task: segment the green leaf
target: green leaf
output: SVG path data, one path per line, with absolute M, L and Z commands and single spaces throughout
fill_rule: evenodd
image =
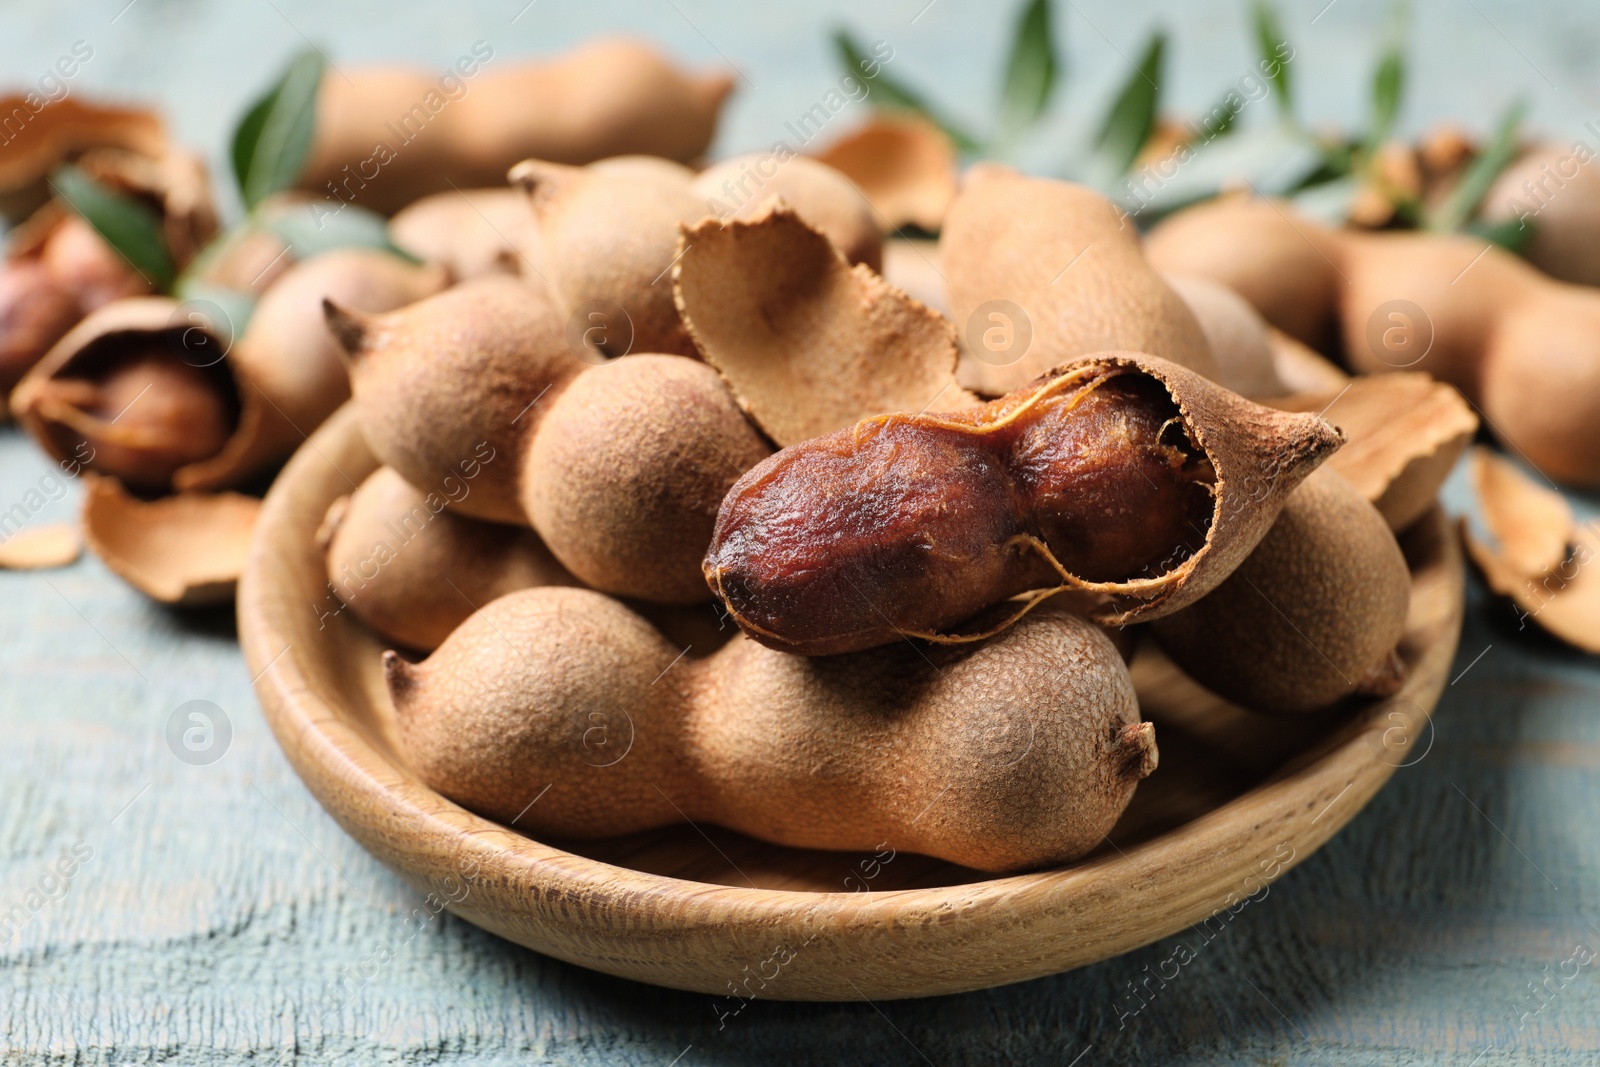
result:
M 1278 108 L 1283 119 L 1294 121 L 1294 110 L 1288 61 L 1281 56 L 1281 52 L 1288 44 L 1275 10 L 1269 0 L 1257 0 L 1254 8 L 1253 23 L 1261 58 L 1261 69 L 1276 88 Z
M 260 219 L 260 224 L 284 242 L 294 260 L 300 261 L 330 250 L 353 247 L 381 250 L 415 262 L 414 257 L 397 248 L 390 239 L 387 220 L 383 216 L 350 203 L 328 208 L 325 201 L 313 200 L 305 204 L 292 204 Z
M 1098 154 L 1119 175 L 1127 172 L 1154 129 L 1159 103 L 1166 37 L 1163 31 L 1157 30 L 1153 34 L 1133 72 L 1118 94 L 1104 120 L 1094 142 Z
M 277 85 L 250 107 L 234 132 L 231 156 L 243 201 L 251 209 L 270 195 L 293 186 L 306 164 L 315 130 L 315 105 L 324 65 L 321 54 L 311 49 L 295 57 Z
M 174 266 L 164 242 L 162 222 L 156 212 L 143 202 L 106 187 L 75 166 L 69 164 L 57 168 L 50 177 L 51 188 L 70 208 L 86 220 L 111 247 L 121 255 L 158 290 L 165 291 L 173 280 Z
M 1512 218 L 1496 223 L 1488 223 L 1478 219 L 1468 223 L 1463 227 L 1463 232 L 1479 236 L 1496 244 L 1515 254 L 1521 254 L 1535 233 L 1536 221 Z
M 1230 89 L 1215 106 L 1204 113 L 1196 126 L 1201 131 L 1200 140 L 1207 142 L 1226 135 L 1234 130 L 1236 117 L 1244 108 L 1244 98 Z
M 1520 99 L 1512 103 L 1502 117 L 1491 143 L 1471 164 L 1437 210 L 1427 220 L 1427 229 L 1440 232 L 1451 232 L 1460 230 L 1477 209 L 1490 187 L 1517 153 L 1520 126 L 1526 111 L 1526 102 Z
M 837 53 L 847 72 L 867 86 L 871 94 L 876 94 L 876 106 L 916 113 L 940 128 L 963 154 L 975 154 L 980 147 L 977 141 L 958 127 L 941 116 L 916 92 L 884 74 L 880 61 L 867 58 L 866 54 L 844 29 L 835 30 L 833 38 Z M 868 70 L 878 69 L 876 76 L 868 75 Z
M 1409 18 L 1409 4 L 1404 0 L 1398 0 L 1393 11 L 1387 41 L 1375 72 L 1372 87 L 1372 111 L 1364 150 L 1365 158 L 1370 162 L 1391 134 L 1401 105 L 1405 80 L 1405 49 L 1406 29 Z
M 1007 144 L 1036 122 L 1045 109 L 1055 84 L 1058 66 L 1052 39 L 1050 0 L 1030 0 L 1017 21 L 1011 53 L 1007 63 L 1002 95 L 999 140 Z
M 245 189 L 256 146 L 267 116 L 277 98 L 276 86 L 251 105 L 234 130 L 230 147 L 230 156 L 237 185 L 241 192 Z

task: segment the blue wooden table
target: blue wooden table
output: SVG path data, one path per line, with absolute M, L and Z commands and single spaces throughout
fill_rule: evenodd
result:
M 931 1001 L 849 1005 L 755 1004 L 719 1031 L 711 998 L 638 986 L 538 957 L 445 914 L 424 922 L 408 918 L 421 899 L 345 836 L 295 779 L 261 720 L 227 612 L 175 613 L 150 606 L 89 558 L 65 571 L 0 575 L 0 1063 L 466 1062 L 491 1064 L 932 1063 L 1580 1064 L 1600 1059 L 1600 667 L 1529 630 L 1473 582 L 1461 649 L 1429 749 L 1329 846 L 1278 882 L 1176 973 L 1168 964 L 1183 935 L 1091 968 L 1018 986 Z M 160 99 L 187 141 L 215 145 L 243 103 L 308 36 L 339 61 L 394 56 L 440 64 L 481 38 L 508 56 L 560 47 L 596 31 L 633 25 L 699 63 L 733 62 L 747 75 L 718 150 L 764 147 L 835 78 L 821 30 L 839 20 L 896 45 L 895 67 L 977 125 L 989 114 L 1005 27 L 973 5 L 915 0 L 858 11 L 843 2 L 782 9 L 684 0 L 645 5 L 460 1 L 426 11 L 274 0 L 210 6 L 167 0 L 112 0 L 80 6 L 0 3 L 0 72 L 27 82 L 79 39 L 96 49 L 74 87 Z M 1511 93 L 1526 89 L 1548 128 L 1573 133 L 1600 109 L 1600 15 L 1574 1 L 1532 7 L 1492 1 L 1418 3 L 1411 128 L 1448 114 L 1482 127 Z M 1198 110 L 1252 61 L 1234 4 L 1058 3 L 1074 98 L 1056 122 L 1063 139 L 1104 97 L 1150 26 L 1164 19 L 1177 41 L 1169 100 Z M 1285 4 L 1308 115 L 1355 120 L 1383 4 L 1364 0 Z M 0 431 L 0 513 L 24 502 L 34 524 L 71 516 L 77 495 L 14 430 Z M 190 701 L 209 701 L 228 728 L 183 743 Z M 1447 496 L 1456 511 L 1469 503 L 1459 478 Z

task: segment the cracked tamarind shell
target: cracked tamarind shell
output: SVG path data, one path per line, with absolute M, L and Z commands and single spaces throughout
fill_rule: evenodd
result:
M 800 155 L 780 160 L 771 153 L 735 157 L 713 165 L 695 177 L 690 188 L 707 203 L 707 211 L 724 224 L 734 219 L 749 219 L 759 216 L 774 196 L 779 197 L 810 226 L 824 235 L 851 265 L 862 264 L 879 273 L 883 263 L 883 237 L 867 198 L 847 177 L 827 164 Z
M 1097 847 L 1158 760 L 1153 727 L 1143 722 L 1126 669 L 1110 640 L 1091 623 L 1049 607 L 983 644 L 924 652 L 903 643 L 830 660 L 788 656 L 739 637 L 706 658 L 686 658 L 643 618 L 609 597 L 588 590 L 549 588 L 512 593 L 478 611 L 420 665 L 384 657 L 403 755 L 425 784 L 470 809 L 531 834 L 584 838 L 630 833 L 688 821 L 711 822 L 789 847 L 849 850 L 889 846 L 992 872 L 1065 863 Z
M 1291 715 L 1317 712 L 1354 693 L 1378 696 L 1394 693 L 1403 680 L 1403 666 L 1395 650 L 1404 633 L 1410 594 L 1410 577 L 1406 562 L 1385 519 L 1348 481 L 1329 467 L 1314 472 L 1290 495 L 1271 530 L 1230 576 L 1198 602 L 1150 624 L 1158 644 L 1181 669 L 1219 696 L 1256 712 Z
M 244 333 L 230 348 L 224 334 L 200 314 L 166 297 L 120 299 L 89 313 L 27 374 L 12 395 L 10 404 L 19 421 L 55 460 L 81 462 L 88 469 L 115 475 L 144 492 L 211 491 L 244 484 L 278 464 L 349 395 L 349 385 L 336 343 L 323 321 L 320 302 L 328 295 L 370 310 L 386 310 L 437 290 L 444 282 L 443 271 L 418 267 L 394 256 L 369 250 L 342 249 L 296 264 L 262 297 Z

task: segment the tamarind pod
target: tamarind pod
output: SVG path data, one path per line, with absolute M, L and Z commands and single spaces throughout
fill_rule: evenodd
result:
M 1400 687 L 1404 668 L 1395 651 L 1405 629 L 1410 589 L 1409 571 L 1394 536 L 1379 512 L 1336 471 L 1326 468 L 1315 471 L 1290 495 L 1272 528 L 1248 558 L 1222 583 L 1195 604 L 1151 623 L 1154 638 L 1179 667 L 1218 695 L 1257 712 L 1293 715 L 1318 711 L 1351 694 L 1388 695 Z
M 1065 612 L 1043 608 L 991 642 L 924 654 L 904 644 L 823 660 L 783 655 L 740 637 L 705 659 L 686 659 L 642 618 L 600 593 L 549 587 L 510 594 L 478 611 L 421 664 L 409 665 L 391 652 L 385 659 L 405 759 L 426 784 L 468 808 L 537 835 L 604 837 L 692 820 L 710 822 L 792 847 L 847 849 L 894 847 L 993 872 L 1065 863 L 1098 845 L 1157 760 L 1153 727 L 1142 722 L 1127 671 L 1111 642 L 1094 626 Z
M 391 67 L 351 68 L 325 74 L 319 89 L 315 141 L 299 186 L 389 214 L 429 193 L 499 184 L 512 164 L 529 157 L 576 165 L 633 152 L 689 162 L 703 154 L 711 141 L 722 103 L 733 84 L 727 75 L 692 75 L 680 70 L 653 47 L 630 39 L 595 40 L 544 63 L 510 63 L 490 57 L 470 76 Z
M 723 497 L 739 478 L 772 451 L 746 419 L 721 376 L 705 363 L 677 356 L 642 354 L 587 369 L 571 380 L 537 425 L 527 449 L 520 490 L 523 510 L 552 553 L 586 584 L 603 591 L 659 603 L 686 604 L 709 599 L 701 567 Z
M 1219 584 L 1263 537 L 1290 491 L 1343 441 L 1339 431 L 1314 415 L 1291 415 L 1255 405 L 1176 364 L 1140 353 L 1106 353 L 1062 367 L 1033 386 L 976 408 L 951 413 L 881 416 L 780 451 L 743 476 L 724 499 L 704 566 L 707 581 L 746 634 L 777 649 L 811 655 L 847 652 L 914 636 L 936 641 L 972 640 L 945 630 L 1008 598 L 1033 591 L 1021 612 L 1049 593 L 1071 590 L 1091 600 L 1090 617 L 1112 626 L 1161 616 L 1194 601 Z
M 586 364 L 568 347 L 564 322 L 539 285 L 505 275 L 486 275 L 385 315 L 358 315 L 332 303 L 323 307 L 329 326 L 348 356 L 351 388 L 365 439 L 379 458 L 417 488 L 440 493 L 470 474 L 472 492 L 450 506 L 473 518 L 519 524 L 528 522 L 518 498 L 519 473 L 526 445 L 553 401 Z
M 1217 367 L 1216 382 L 1249 398 L 1282 396 L 1290 391 L 1279 378 L 1266 322 L 1244 298 L 1221 284 L 1207 279 L 1177 275 L 1163 275 L 1166 282 L 1187 304 L 1199 323 Z
M 732 218 L 750 219 L 759 215 L 774 196 L 781 197 L 808 225 L 824 234 L 851 264 L 864 264 L 881 274 L 883 263 L 883 236 L 868 199 L 846 176 L 825 163 L 802 156 L 776 158 L 770 153 L 736 157 L 716 163 L 695 177 L 690 189 L 705 202 L 707 212 L 725 222 Z
M 1577 486 L 1600 485 L 1600 294 L 1589 288 L 1556 281 L 1501 249 L 1472 237 L 1398 232 L 1368 233 L 1332 231 L 1269 203 L 1229 202 L 1207 205 L 1171 217 L 1150 235 L 1151 256 L 1165 269 L 1181 269 L 1234 285 L 1274 324 L 1302 338 L 1338 336 L 1346 363 L 1360 373 L 1418 369 L 1454 386 L 1483 413 L 1489 429 L 1548 476 Z M 1303 294 L 1314 275 L 1322 295 L 1290 315 L 1291 294 Z
M 1139 351 L 1166 358 L 1214 379 L 1218 371 L 1204 334 L 1192 311 L 1145 260 L 1137 230 L 1110 201 L 1089 189 L 1066 182 L 1024 177 L 1000 165 L 982 164 L 969 170 L 946 218 L 939 246 L 953 322 L 968 338 L 971 367 L 963 372 L 980 392 L 993 395 L 1016 389 L 1062 362 L 1104 351 Z M 1017 336 L 1026 326 L 1032 333 L 1026 351 L 990 355 L 970 352 L 973 317 L 990 301 L 1004 301 L 1020 309 L 1028 322 L 1008 324 Z
M 1480 213 L 1484 222 L 1494 225 L 1519 220 L 1532 230 L 1519 255 L 1547 275 L 1568 282 L 1590 286 L 1600 285 L 1600 176 L 1595 172 L 1593 149 L 1573 145 L 1547 144 L 1532 146 L 1501 173 L 1483 199 Z
M 170 491 L 175 472 L 218 452 L 238 426 L 239 398 L 231 375 L 224 365 L 196 366 L 182 359 L 184 326 L 175 301 L 161 297 L 137 297 L 115 301 L 91 312 L 71 330 L 26 374 L 11 395 L 11 409 L 19 422 L 54 461 L 117 476 L 142 492 Z
M 541 254 L 540 269 L 558 309 L 566 316 L 581 316 L 592 310 L 621 309 L 627 320 L 618 337 L 608 336 L 596 346 L 606 355 L 617 356 L 633 351 L 696 356 L 695 346 L 677 313 L 669 272 L 677 256 L 678 224 L 697 221 L 708 213 L 704 200 L 692 193 L 688 178 L 639 168 L 574 167 L 529 159 L 514 167 L 509 177 L 527 193 L 537 224 Z
M 25 136 L 14 137 L 0 156 L 0 216 L 12 222 L 25 218 L 52 198 L 47 179 L 54 167 L 91 149 L 114 148 L 154 157 L 167 149 L 166 131 L 159 115 L 149 109 L 117 107 L 83 101 L 77 91 L 37 110 L 28 106 L 26 94 L 10 94 L 0 98 L 0 115 L 14 117 L 19 110 L 28 117 Z
M 375 310 L 401 305 L 440 287 L 444 275 L 375 251 L 347 249 L 330 252 L 296 265 L 261 299 L 246 331 L 230 349 L 224 337 L 169 298 L 147 297 L 119 300 L 94 311 L 73 329 L 26 375 L 11 397 L 13 412 L 47 452 L 58 461 L 75 461 L 146 491 L 212 490 L 241 484 L 283 460 L 350 392 L 335 342 L 322 322 L 320 303 L 326 293 Z
M 1347 282 L 1338 263 L 1341 255 L 1337 236 L 1317 223 L 1293 215 L 1289 207 L 1242 197 L 1225 197 L 1170 215 L 1147 234 L 1144 248 L 1150 264 L 1165 273 L 1212 279 L 1242 296 L 1272 325 L 1300 341 L 1322 351 L 1332 351 L 1340 290 Z
M 538 234 L 525 196 L 515 188 L 499 187 L 448 191 L 427 196 L 405 207 L 390 220 L 388 230 L 395 245 L 423 262 L 444 266 L 456 282 L 491 273 L 531 274 L 537 282 Z
M 318 540 L 324 542 L 330 589 L 357 617 L 382 636 L 411 648 L 431 650 L 479 607 L 507 593 L 538 586 L 578 584 L 529 529 L 467 518 L 446 507 L 450 499 L 441 492 L 426 493 L 412 486 L 390 468 L 378 468 L 350 496 L 340 498 L 330 507 Z

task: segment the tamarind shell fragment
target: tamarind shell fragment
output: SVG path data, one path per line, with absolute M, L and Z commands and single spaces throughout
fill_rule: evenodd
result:
M 1027 388 L 955 414 L 884 415 L 783 450 L 743 475 L 724 499 L 703 569 L 710 585 L 743 631 L 770 647 L 811 656 L 853 651 L 912 636 L 938 642 L 966 642 L 1004 628 L 1045 596 L 1069 590 L 1091 618 L 1108 626 L 1145 621 L 1179 610 L 1217 586 L 1262 539 L 1289 493 L 1344 441 L 1342 433 L 1315 415 L 1279 412 L 1245 400 L 1176 363 L 1137 353 L 1106 353 L 1063 366 Z M 993 605 L 1025 594 L 1015 613 L 972 634 L 950 629 Z

